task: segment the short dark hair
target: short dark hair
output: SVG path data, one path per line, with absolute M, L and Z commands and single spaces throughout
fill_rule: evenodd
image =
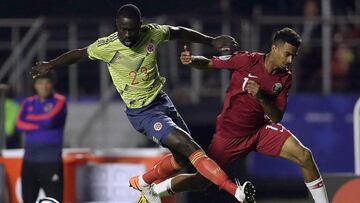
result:
M 121 17 L 125 17 L 138 20 L 139 21 L 141 21 L 141 13 L 138 7 L 132 4 L 126 4 L 122 6 L 118 9 L 116 16 L 116 20 L 117 19 L 121 16 Z
M 273 44 L 281 42 L 281 43 L 285 43 L 286 42 L 296 47 L 299 47 L 302 41 L 302 40 L 299 34 L 294 31 L 293 29 L 287 27 L 277 31 L 274 36 L 273 40 Z

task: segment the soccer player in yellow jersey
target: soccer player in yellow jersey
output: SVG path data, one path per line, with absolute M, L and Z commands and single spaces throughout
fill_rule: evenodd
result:
M 127 4 L 118 9 L 116 20 L 117 32 L 96 41 L 87 47 L 70 51 L 48 62 L 38 62 L 31 72 L 35 78 L 55 68 L 88 59 L 95 60 L 100 60 L 106 63 L 115 86 L 126 105 L 126 113 L 134 128 L 155 142 L 169 149 L 173 153 L 164 157 L 154 168 L 143 175 L 132 177 L 129 182 L 132 187 L 141 191 L 149 202 L 160 202 L 160 198 L 150 185 L 157 180 L 162 180 L 172 176 L 189 162 L 195 167 L 200 174 L 235 197 L 240 202 L 251 200 L 255 192 L 253 185 L 247 181 L 242 185 L 233 183 L 221 168 L 211 159 L 207 157 L 205 153 L 193 139 L 180 115 L 167 95 L 161 90 L 165 82 L 165 78 L 161 77 L 158 70 L 156 58 L 158 49 L 162 42 L 169 40 L 180 40 L 190 42 L 207 44 L 219 50 L 226 49 L 236 45 L 236 41 L 230 36 L 211 37 L 188 28 L 153 24 L 142 25 L 141 15 L 139 10 L 135 5 Z

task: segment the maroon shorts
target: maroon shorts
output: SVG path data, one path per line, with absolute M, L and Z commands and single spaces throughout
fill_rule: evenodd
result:
M 288 138 L 292 135 L 290 131 L 285 128 L 285 127 L 278 123 L 264 126 L 258 130 L 255 134 L 249 136 L 237 137 L 229 137 L 226 135 L 220 133 L 216 133 L 213 137 L 207 153 L 209 157 L 215 161 L 222 167 L 227 165 L 246 155 L 253 150 L 263 154 L 272 156 L 276 157 L 279 156 L 283 145 Z

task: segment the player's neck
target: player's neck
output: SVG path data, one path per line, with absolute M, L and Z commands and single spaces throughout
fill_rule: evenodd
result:
M 53 94 L 53 93 L 46 95 L 42 95 L 38 94 L 39 99 L 42 103 L 43 102 L 47 99 L 51 97 Z
M 265 57 L 265 67 L 266 71 L 270 74 L 272 74 L 276 73 L 276 71 L 277 67 L 274 64 L 272 60 L 271 53 L 272 52 L 270 52 L 266 54 Z

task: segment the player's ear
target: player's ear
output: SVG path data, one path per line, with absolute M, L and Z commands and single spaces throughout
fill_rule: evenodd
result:
M 276 51 L 277 47 L 276 44 L 272 44 L 271 51 Z

